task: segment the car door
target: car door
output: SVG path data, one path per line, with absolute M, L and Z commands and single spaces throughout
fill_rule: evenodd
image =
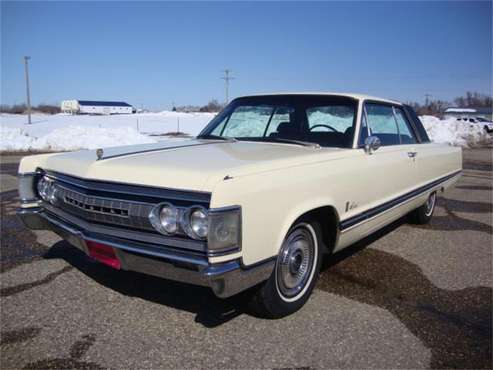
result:
M 361 218 L 372 221 L 367 223 L 366 227 L 361 228 L 361 233 L 366 234 L 378 228 L 387 221 L 385 215 L 388 210 L 397 206 L 400 198 L 416 186 L 416 178 L 417 168 L 415 160 L 416 142 L 412 132 L 409 139 L 401 137 L 400 130 L 401 124 L 396 117 L 396 111 L 394 105 L 372 101 L 363 103 L 363 107 L 358 144 L 359 148 L 364 148 L 365 139 L 369 136 L 374 136 L 380 139 L 381 146 L 370 154 L 362 150 L 360 178 L 358 180 L 364 188 L 366 199 L 365 203 L 360 206 L 354 216 L 367 214 Z
M 416 131 L 419 137 L 418 143 L 414 147 L 415 154 L 414 159 L 417 169 L 417 174 L 416 179 L 417 183 L 417 187 L 421 187 L 452 173 L 460 170 L 461 160 L 457 161 L 457 156 L 450 156 L 450 147 L 441 144 L 437 144 L 430 141 L 427 134 L 417 116 L 411 107 L 404 107 L 401 114 L 397 111 L 398 117 L 402 117 L 406 121 L 407 125 L 415 129 L 410 131 Z

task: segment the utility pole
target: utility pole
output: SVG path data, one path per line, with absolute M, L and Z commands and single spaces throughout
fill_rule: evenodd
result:
M 427 108 L 429 106 L 430 98 L 433 96 L 430 94 L 426 93 L 425 96 L 425 104 Z
M 28 124 L 31 124 L 31 110 L 30 91 L 29 80 L 28 65 L 28 61 L 30 58 L 30 56 L 24 56 L 25 72 L 26 88 L 27 100 L 28 120 Z
M 233 72 L 229 69 L 225 69 L 223 72 L 226 74 L 222 77 L 220 78 L 225 80 L 225 90 L 226 104 L 230 103 L 229 102 L 229 84 L 230 80 L 234 79 L 234 77 L 230 76 L 230 73 Z

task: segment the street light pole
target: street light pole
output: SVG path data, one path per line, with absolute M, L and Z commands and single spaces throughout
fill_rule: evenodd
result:
M 24 56 L 25 72 L 26 88 L 27 100 L 28 120 L 28 124 L 31 124 L 31 109 L 30 90 L 29 78 L 28 67 L 28 60 L 31 58 L 28 56 Z

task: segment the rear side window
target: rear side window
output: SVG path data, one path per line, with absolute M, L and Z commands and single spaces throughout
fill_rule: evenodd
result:
M 430 142 L 430 140 L 424 127 L 423 126 L 422 122 L 420 120 L 412 107 L 408 105 L 404 105 L 404 108 L 412 122 L 416 130 L 419 137 L 421 143 L 425 143 Z
M 417 142 L 412 131 L 412 129 L 402 109 L 397 107 L 398 108 L 394 108 L 395 112 L 395 115 L 400 136 L 401 140 L 401 144 L 412 144 Z
M 383 146 L 394 145 L 399 145 L 400 143 L 399 133 L 392 106 L 382 105 L 370 103 L 371 104 L 365 104 L 366 112 L 370 134 L 379 138 Z

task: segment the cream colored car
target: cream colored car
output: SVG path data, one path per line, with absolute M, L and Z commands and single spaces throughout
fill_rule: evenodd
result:
M 198 137 L 191 140 L 24 157 L 19 167 L 21 207 L 18 213 L 28 228 L 52 230 L 96 260 L 118 269 L 137 271 L 169 279 L 210 287 L 218 297 L 228 297 L 251 288 L 252 302 L 260 313 L 269 317 L 280 317 L 295 311 L 306 302 L 316 282 L 323 256 L 337 252 L 399 218 L 410 213 L 414 222 L 427 223 L 432 216 L 438 193 L 454 183 L 462 170 L 461 148 L 431 143 L 421 123 L 411 108 L 395 101 L 350 94 L 294 94 L 253 95 L 236 99 L 211 121 Z

